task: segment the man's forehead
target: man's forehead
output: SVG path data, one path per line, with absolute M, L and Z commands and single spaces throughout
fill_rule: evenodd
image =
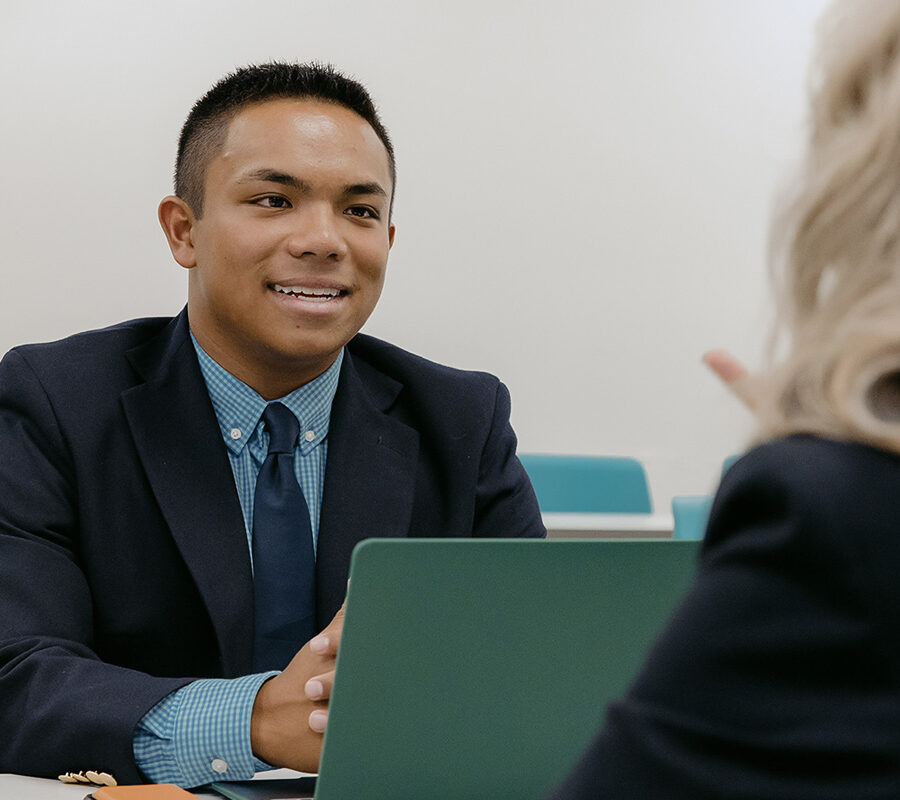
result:
M 228 122 L 225 140 L 226 144 L 249 133 L 254 137 L 271 135 L 273 139 L 281 136 L 287 130 L 313 137 L 318 133 L 325 135 L 339 128 L 347 135 L 354 135 L 386 151 L 383 143 L 368 121 L 351 109 L 339 104 L 313 98 L 276 98 L 253 103 L 240 109 Z
M 390 163 L 386 147 L 370 124 L 353 110 L 338 104 L 311 98 L 278 98 L 252 104 L 239 111 L 229 122 L 223 144 L 216 157 L 228 161 L 243 161 L 248 158 L 259 163 L 240 171 L 279 170 L 291 175 L 290 162 L 294 156 L 306 155 L 313 149 L 320 158 L 342 156 L 359 156 L 358 161 L 374 161 L 383 176 L 376 176 L 390 183 Z M 287 162 L 280 166 L 277 163 L 279 156 Z

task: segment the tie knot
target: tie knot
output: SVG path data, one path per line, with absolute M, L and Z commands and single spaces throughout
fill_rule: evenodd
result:
M 283 404 L 279 402 L 272 402 L 267 405 L 262 415 L 265 427 L 270 437 L 268 453 L 293 453 L 299 434 L 299 423 L 295 415 Z

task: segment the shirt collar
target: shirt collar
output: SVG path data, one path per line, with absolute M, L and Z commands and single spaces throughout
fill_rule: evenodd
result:
M 227 371 L 205 352 L 191 333 L 191 339 L 197 355 L 200 367 L 223 438 L 230 451 L 238 455 L 255 436 L 260 440 L 263 435 L 260 419 L 267 402 L 254 390 Z M 300 424 L 300 451 L 305 454 L 324 441 L 328 432 L 332 402 L 336 391 L 344 352 L 342 348 L 335 361 L 322 375 L 278 399 L 294 413 Z

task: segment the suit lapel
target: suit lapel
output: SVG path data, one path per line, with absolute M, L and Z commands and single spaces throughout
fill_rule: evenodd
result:
M 252 577 L 243 518 L 228 457 L 188 333 L 186 312 L 182 312 L 158 338 L 128 353 L 129 361 L 147 381 L 123 393 L 124 409 L 147 477 L 173 536 L 205 602 L 218 639 L 224 675 L 245 674 L 250 668 L 252 652 Z
M 340 381 L 333 403 L 328 438 L 328 452 L 317 551 L 317 608 L 320 627 L 328 623 L 344 600 L 352 550 L 360 540 L 371 537 L 407 537 L 411 518 L 417 466 L 419 437 L 415 430 L 386 414 L 403 386 L 346 351 Z

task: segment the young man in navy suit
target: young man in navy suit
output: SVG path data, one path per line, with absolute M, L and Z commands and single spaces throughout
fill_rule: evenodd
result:
M 15 348 L 0 362 L 0 732 L 0 771 L 50 776 L 80 770 L 107 771 L 121 782 L 162 781 L 191 786 L 218 779 L 241 779 L 272 765 L 316 770 L 341 622 L 340 612 L 353 545 L 369 536 L 544 536 L 534 492 L 515 454 L 507 391 L 493 376 L 450 370 L 358 333 L 378 301 L 395 232 L 391 217 L 396 168 L 391 143 L 364 88 L 326 66 L 269 64 L 237 71 L 219 82 L 196 104 L 181 133 L 174 194 L 160 202 L 159 218 L 176 262 L 190 271 L 187 309 L 174 318 L 136 320 L 53 343 Z M 296 643 L 297 654 L 280 670 L 258 671 L 254 640 L 254 491 L 270 439 L 262 414 L 276 400 L 296 417 L 292 463 L 308 512 L 315 557 L 312 600 L 318 636 Z

